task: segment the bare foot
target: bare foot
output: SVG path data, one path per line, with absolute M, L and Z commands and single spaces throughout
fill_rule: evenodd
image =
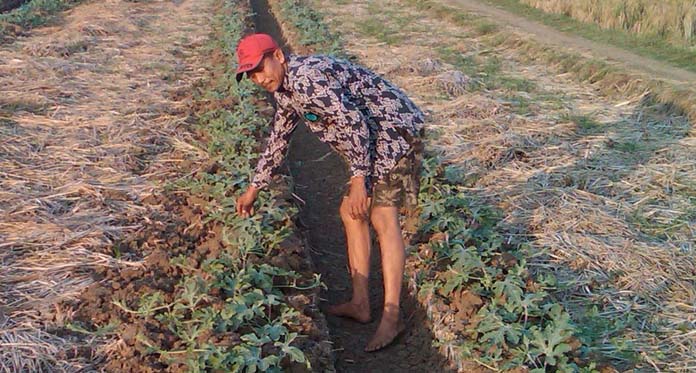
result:
M 361 323 L 368 323 L 371 321 L 370 308 L 368 304 L 358 304 L 350 302 L 341 304 L 328 306 L 328 313 L 335 316 L 344 317 L 350 318 L 357 321 Z
M 400 317 L 398 311 L 394 312 L 384 313 L 377 330 L 374 335 L 365 348 L 365 352 L 375 352 L 387 346 L 393 342 L 399 334 L 400 334 L 406 329 L 403 321 Z

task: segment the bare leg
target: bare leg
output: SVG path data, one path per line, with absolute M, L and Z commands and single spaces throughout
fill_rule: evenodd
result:
M 371 320 L 369 300 L 368 283 L 370 259 L 370 241 L 369 226 L 367 220 L 354 219 L 350 216 L 345 199 L 340 208 L 340 214 L 345 228 L 350 270 L 352 281 L 352 299 L 347 303 L 330 306 L 328 312 L 333 315 L 351 318 L 363 323 L 367 323 Z
M 399 312 L 401 291 L 405 261 L 405 248 L 401 232 L 398 209 L 394 207 L 375 206 L 372 210 L 371 217 L 372 224 L 378 236 L 381 252 L 384 286 L 384 307 L 380 323 L 375 334 L 365 348 L 366 351 L 376 351 L 391 343 L 404 328 Z

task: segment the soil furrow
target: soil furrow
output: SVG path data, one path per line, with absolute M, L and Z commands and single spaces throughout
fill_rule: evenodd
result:
M 338 155 L 320 141 L 301 123 L 293 135 L 287 160 L 289 169 L 295 182 L 295 192 L 303 201 L 299 217 L 299 224 L 303 229 L 315 263 L 328 289 L 323 295 L 326 299 L 322 306 L 348 300 L 350 296 L 350 279 L 346 268 L 347 262 L 344 233 L 338 213 L 338 209 L 344 190 L 344 185 L 348 179 L 347 167 Z M 433 345 L 434 338 L 428 327 L 426 315 L 412 294 L 403 294 L 402 312 L 407 321 L 407 331 L 391 346 L 378 353 L 363 353 L 364 346 L 377 328 L 383 297 L 382 279 L 378 247 L 373 239 L 372 261 L 370 281 L 370 294 L 373 322 L 363 325 L 344 319 L 329 316 L 327 318 L 336 357 L 336 370 L 342 372 L 385 372 L 391 370 L 418 372 L 429 371 L 451 371 L 447 362 Z M 273 15 L 269 12 L 267 1 L 250 1 L 256 15 L 257 31 L 267 33 L 284 42 L 286 52 L 292 52 L 291 46 L 282 38 L 282 31 Z
M 0 12 L 8 12 L 20 6 L 28 1 L 29 0 L 7 0 L 0 3 Z

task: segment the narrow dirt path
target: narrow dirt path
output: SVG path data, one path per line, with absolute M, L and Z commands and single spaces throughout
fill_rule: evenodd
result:
M 337 210 L 343 194 L 343 186 L 349 177 L 342 161 L 327 145 L 322 143 L 303 124 L 294 135 L 289 154 L 290 169 L 296 184 L 296 193 L 306 202 L 300 214 L 300 224 L 306 228 L 307 240 L 320 273 L 328 288 L 324 295 L 328 298 L 323 306 L 346 301 L 350 298 L 351 287 L 348 273 L 344 234 Z M 372 308 L 373 322 L 363 325 L 341 318 L 327 316 L 331 335 L 337 358 L 336 367 L 339 372 L 386 372 L 391 369 L 416 372 L 434 371 L 441 372 L 447 371 L 445 360 L 432 345 L 433 337 L 428 328 L 424 311 L 410 294 L 404 294 L 402 311 L 409 324 L 409 331 L 399 339 L 397 343 L 380 352 L 370 354 L 363 352 L 363 348 L 377 327 L 383 302 L 382 274 L 379 248 L 373 239 L 372 263 L 370 281 L 370 300 Z
M 533 36 L 534 40 L 574 51 L 600 59 L 607 60 L 614 63 L 618 62 L 640 72 L 649 74 L 659 79 L 672 81 L 677 84 L 693 84 L 696 80 L 696 73 L 691 72 L 650 58 L 644 57 L 626 50 L 601 43 L 588 40 L 579 36 L 564 33 L 556 29 L 533 21 L 505 10 L 473 0 L 442 0 L 442 3 L 479 14 L 496 23 L 507 26 L 526 34 Z
M 295 192 L 304 202 L 300 213 L 299 224 L 305 231 L 308 246 L 313 254 L 313 259 L 328 289 L 323 295 L 327 298 L 322 307 L 347 300 L 351 290 L 350 279 L 346 268 L 347 262 L 344 231 L 337 211 L 344 191 L 344 185 L 348 178 L 347 167 L 337 154 L 324 144 L 301 123 L 293 135 L 287 162 L 295 183 Z M 444 372 L 453 371 L 446 360 L 432 344 L 435 339 L 428 328 L 425 312 L 411 294 L 402 294 L 403 305 L 402 310 L 407 321 L 407 331 L 391 346 L 377 353 L 363 353 L 364 346 L 377 327 L 383 300 L 381 265 L 379 258 L 379 248 L 373 240 L 372 261 L 370 283 L 370 298 L 374 322 L 364 325 L 340 318 L 327 316 L 328 322 L 336 356 L 336 369 L 340 372 L 387 372 L 394 369 L 403 372 Z M 273 34 L 278 40 L 284 40 L 276 20 L 268 10 L 267 1 L 259 0 L 250 2 L 256 14 L 257 31 Z M 291 52 L 291 47 L 286 45 L 285 52 Z

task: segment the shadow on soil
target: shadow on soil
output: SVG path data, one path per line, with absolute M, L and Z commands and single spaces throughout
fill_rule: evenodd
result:
M 325 299 L 321 306 L 324 311 L 327 305 L 349 300 L 351 292 L 350 280 L 347 268 L 347 257 L 343 227 L 337 211 L 344 191 L 344 186 L 349 177 L 347 167 L 340 157 L 308 130 L 304 123 L 300 123 L 291 140 L 287 163 L 295 183 L 295 193 L 304 201 L 299 216 L 298 226 L 302 229 L 315 265 L 328 289 L 322 294 Z M 336 369 L 340 372 L 387 372 L 394 369 L 403 372 L 443 372 L 454 371 L 433 344 L 435 339 L 428 327 L 426 313 L 412 294 L 405 290 L 402 295 L 402 313 L 407 323 L 407 329 L 394 344 L 377 353 L 364 353 L 363 349 L 377 327 L 383 302 L 383 293 L 381 269 L 378 246 L 373 238 L 370 292 L 373 322 L 364 325 L 337 317 L 327 317 L 336 359 Z M 286 54 L 291 52 L 274 17 L 269 11 L 268 3 L 264 0 L 249 1 L 255 13 L 256 31 L 270 34 L 281 43 Z
M 8 12 L 18 7 L 27 2 L 29 1 L 27 0 L 5 0 L 1 2 L 0 3 L 0 13 Z
M 663 157 L 667 160 L 674 156 L 672 146 L 688 136 L 693 125 L 679 108 L 669 103 L 659 103 L 657 99 L 651 95 L 645 95 L 632 113 L 619 121 L 601 124 L 586 115 L 570 118 L 577 126 L 576 134 L 578 139 L 600 136 L 605 136 L 604 146 L 588 157 L 580 158 L 573 164 L 547 172 L 539 172 L 529 179 L 528 183 L 535 183 L 545 188 L 572 188 L 607 197 L 613 197 L 617 192 L 613 185 L 623 183 L 630 183 L 633 176 L 657 157 Z M 663 226 L 665 231 L 661 234 L 654 234 L 645 229 L 652 225 L 661 225 L 657 219 L 641 221 L 636 215 L 628 219 L 636 230 L 648 235 L 650 240 L 663 241 L 670 240 L 670 233 L 678 233 L 670 230 L 684 225 L 677 224 L 673 227 Z M 680 191 L 670 185 L 660 186 L 666 195 L 674 196 L 680 193 L 689 193 L 689 186 Z M 655 197 L 651 203 L 669 204 L 669 198 L 659 201 Z M 694 153 L 690 152 L 677 157 L 690 158 Z M 676 179 L 675 183 L 688 185 L 688 181 Z M 613 215 L 611 208 L 607 206 L 607 213 Z M 648 184 L 635 187 L 644 189 Z M 655 185 L 659 180 L 653 180 L 651 184 Z M 635 192 L 642 191 L 636 188 Z

